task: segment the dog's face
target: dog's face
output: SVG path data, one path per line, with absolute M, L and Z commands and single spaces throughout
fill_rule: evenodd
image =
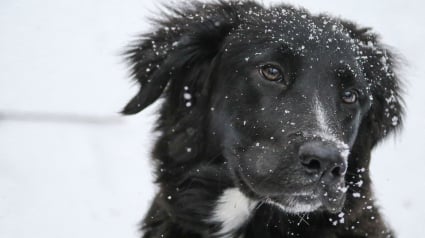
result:
M 161 147 L 165 156 L 175 163 L 201 163 L 201 152 L 216 148 L 211 154 L 222 154 L 236 184 L 249 197 L 278 205 L 287 212 L 298 213 L 319 210 L 338 211 L 343 205 L 347 188 L 345 179 L 351 163 L 354 148 L 363 146 L 362 151 L 368 151 L 399 124 L 401 111 L 397 79 L 393 71 L 391 54 L 378 43 L 376 36 L 347 22 L 332 20 L 323 16 L 313 16 L 303 11 L 286 7 L 266 9 L 251 2 L 246 4 L 197 6 L 204 12 L 187 12 L 160 24 L 165 27 L 128 51 L 135 76 L 142 85 L 141 90 L 125 108 L 123 113 L 130 114 L 138 112 L 158 98 L 166 87 L 167 96 L 161 115 L 159 128 L 164 132 L 163 139 L 167 141 L 167 147 Z M 368 161 L 356 163 L 368 166 Z
M 292 27 L 282 24 L 274 24 L 269 27 L 267 33 L 261 32 L 267 27 L 247 27 L 231 34 L 224 47 L 227 49 L 220 58 L 220 63 L 213 73 L 215 84 L 210 107 L 214 109 L 210 113 L 212 128 L 221 138 L 223 152 L 235 177 L 246 192 L 258 198 L 277 203 L 289 211 L 298 212 L 309 212 L 323 206 L 330 210 L 338 210 L 342 205 L 346 189 L 344 178 L 348 164 L 348 156 L 356 138 L 360 124 L 371 105 L 370 93 L 360 65 L 357 61 L 352 39 L 342 31 L 334 28 L 332 23 L 326 23 L 319 19 L 308 19 L 295 16 Z M 247 38 L 254 38 L 248 45 Z M 316 29 L 310 26 L 315 23 Z

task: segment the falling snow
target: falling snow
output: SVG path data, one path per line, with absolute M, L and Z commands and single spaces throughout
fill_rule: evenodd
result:
M 351 195 L 356 198 L 360 198 L 361 196 L 361 194 L 356 192 Z

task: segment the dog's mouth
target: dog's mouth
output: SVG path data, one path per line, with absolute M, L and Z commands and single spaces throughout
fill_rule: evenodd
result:
M 284 211 L 290 213 L 296 214 L 301 213 L 307 213 L 317 211 L 327 211 L 331 213 L 337 213 L 341 211 L 343 207 L 345 200 L 345 192 L 342 191 L 334 193 L 324 190 L 319 190 L 314 192 L 303 194 L 297 194 L 297 193 L 286 195 L 271 197 L 267 198 L 265 202 L 270 204 L 275 205 L 280 208 Z
M 292 214 L 305 213 L 312 212 L 317 210 L 324 205 L 323 203 L 318 195 L 314 194 L 308 195 L 301 195 L 294 194 L 288 195 L 278 197 L 268 198 L 264 202 L 276 206 L 284 211 Z
M 254 199 L 264 203 L 273 205 L 281 209 L 285 212 L 293 214 L 306 213 L 317 211 L 326 211 L 332 213 L 337 213 L 342 210 L 345 200 L 347 188 L 345 186 L 343 181 L 338 184 L 327 184 L 322 181 L 312 185 L 300 189 L 296 192 L 283 193 L 277 192 L 270 194 L 259 193 L 254 186 L 250 184 L 240 171 L 236 170 L 234 173 L 240 188 L 245 194 Z

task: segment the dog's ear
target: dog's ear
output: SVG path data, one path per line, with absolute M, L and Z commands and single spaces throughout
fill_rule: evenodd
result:
M 179 10 L 167 7 L 168 13 L 163 20 L 154 20 L 157 30 L 152 33 L 143 35 L 138 41 L 133 44 L 125 54 L 127 59 L 130 64 L 132 77 L 136 79 L 139 83 L 141 88 L 137 94 L 126 106 L 121 113 L 126 114 L 134 114 L 139 112 L 159 98 L 166 88 L 172 87 L 170 94 L 182 94 L 189 85 L 194 85 L 194 82 L 185 82 L 188 80 L 199 80 L 192 74 L 199 74 L 203 72 L 192 72 L 194 69 L 199 70 L 204 65 L 209 64 L 221 48 L 223 41 L 230 31 L 236 27 L 238 23 L 236 11 L 231 3 L 220 2 L 216 4 L 208 4 L 194 3 L 189 6 L 185 6 Z M 179 87 L 176 82 L 173 86 L 168 85 L 169 81 L 178 81 Z M 180 99 L 176 97 L 177 102 Z
M 381 44 L 377 35 L 371 32 L 369 28 L 358 28 L 355 24 L 348 22 L 341 22 L 356 43 L 357 49 L 358 61 L 362 67 L 364 76 L 368 83 L 368 87 L 372 96 L 372 104 L 368 114 L 362 124 L 360 129 L 364 131 L 366 138 L 370 138 L 370 147 L 374 146 L 389 134 L 401 128 L 403 112 L 403 105 L 401 83 L 397 73 L 398 67 L 400 62 L 397 56 L 390 51 L 387 47 Z

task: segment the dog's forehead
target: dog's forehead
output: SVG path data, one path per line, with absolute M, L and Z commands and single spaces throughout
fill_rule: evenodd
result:
M 265 9 L 253 11 L 252 9 L 247 10 L 246 15 L 238 29 L 236 37 L 242 39 L 255 35 L 255 38 L 260 41 L 264 41 L 275 42 L 286 46 L 292 51 L 301 55 L 307 55 L 310 53 L 320 51 L 322 54 L 327 51 L 333 55 L 339 52 L 345 55 L 349 52 L 353 52 L 357 50 L 357 46 L 347 31 L 338 20 L 324 15 L 314 16 L 307 12 L 297 9 L 286 7 L 278 7 L 270 9 Z

